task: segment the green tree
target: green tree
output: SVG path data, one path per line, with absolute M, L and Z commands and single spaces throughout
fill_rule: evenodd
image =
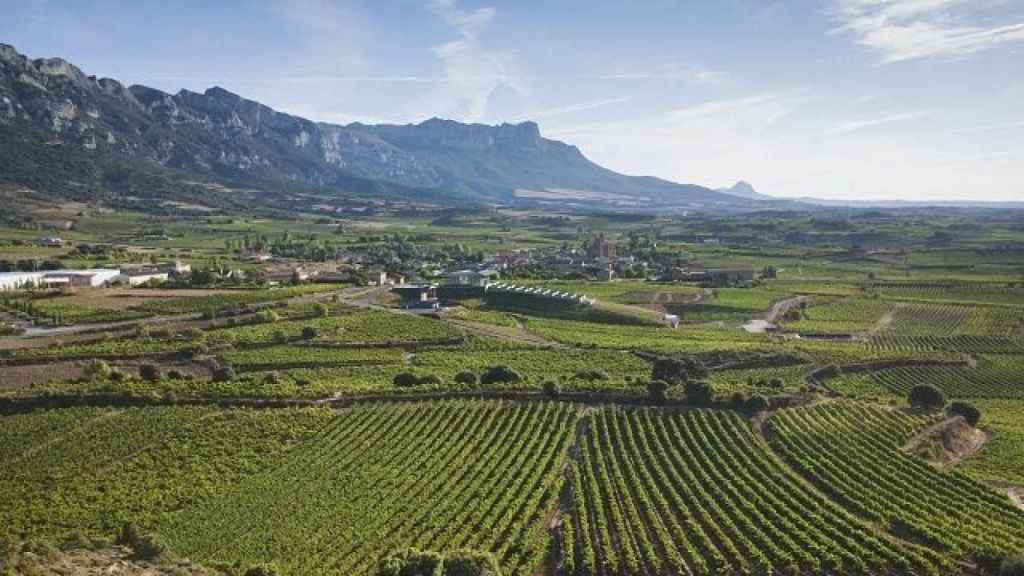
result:
M 918 384 L 912 388 L 908 394 L 907 400 L 912 407 L 928 410 L 936 410 L 946 405 L 946 398 L 943 392 L 935 386 L 928 384 Z
M 975 406 L 966 402 L 958 401 L 950 404 L 947 408 L 947 413 L 951 416 L 962 416 L 971 427 L 976 427 L 981 419 L 982 415 L 979 409 Z

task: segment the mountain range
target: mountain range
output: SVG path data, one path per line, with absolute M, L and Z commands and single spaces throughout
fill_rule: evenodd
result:
M 280 112 L 216 86 L 201 93 L 184 90 L 171 94 L 141 85 L 125 86 L 117 80 L 86 75 L 78 67 L 60 58 L 30 59 L 11 46 L 0 43 L 0 157 L 0 183 L 21 186 L 36 194 L 88 200 L 96 197 L 111 200 L 151 196 L 180 201 L 211 200 L 211 191 L 234 186 L 257 192 L 249 198 L 269 200 L 284 190 L 313 191 L 318 194 L 417 199 L 454 203 L 519 204 L 548 203 L 630 209 L 660 208 L 741 208 L 763 198 L 744 182 L 726 190 L 620 174 L 589 161 L 576 146 L 542 137 L 536 122 L 492 126 L 435 119 L 408 125 L 327 124 Z

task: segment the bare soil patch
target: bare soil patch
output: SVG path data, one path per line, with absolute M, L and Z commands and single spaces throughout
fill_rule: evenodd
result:
M 232 290 L 193 289 L 152 289 L 105 288 L 101 289 L 88 289 L 76 291 L 69 296 L 61 298 L 67 302 L 88 307 L 112 310 L 121 310 L 136 306 L 150 300 L 157 300 L 184 297 L 202 297 L 217 294 L 229 294 L 239 292 Z
M 908 441 L 903 448 L 904 452 L 917 455 L 923 457 L 933 465 L 943 468 L 949 468 L 978 452 L 988 440 L 988 434 L 982 430 L 971 427 L 962 416 L 956 416 L 942 421 L 923 430 Z
M 220 574 L 187 560 L 162 558 L 151 561 L 133 560 L 130 549 L 120 546 L 94 550 L 76 549 L 62 551 L 48 546 L 34 545 L 19 546 L 9 564 L 14 574 L 32 574 L 42 576 L 202 576 Z

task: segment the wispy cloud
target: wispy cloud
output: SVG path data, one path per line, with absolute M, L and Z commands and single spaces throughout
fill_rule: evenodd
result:
M 933 114 L 935 111 L 930 109 L 926 109 L 902 113 L 892 114 L 871 118 L 855 120 L 843 123 L 825 132 L 831 135 L 844 134 L 888 124 L 909 121 L 927 117 Z
M 650 68 L 624 72 L 605 72 L 580 76 L 580 79 L 618 81 L 679 80 L 698 85 L 706 85 L 719 84 L 729 76 L 723 71 L 706 67 L 689 64 L 684 62 L 672 61 Z
M 539 119 L 593 110 L 604 107 L 628 102 L 632 99 L 631 95 L 621 97 L 586 101 L 558 107 L 535 111 L 528 114 L 528 117 L 532 119 Z
M 515 61 L 512 53 L 492 50 L 485 47 L 482 36 L 497 15 L 494 7 L 485 7 L 469 11 L 460 8 L 455 0 L 433 0 L 427 4 L 427 8 L 446 23 L 458 34 L 458 38 L 432 47 L 431 53 L 444 64 L 445 74 L 440 86 L 427 99 L 432 107 L 430 115 L 443 112 L 460 119 L 472 121 L 481 120 L 486 114 L 488 100 L 492 92 L 503 86 L 520 93 L 525 92 L 522 76 L 515 73 Z
M 993 49 L 1001 45 L 1024 41 L 1024 18 L 1010 21 L 981 23 L 991 4 L 974 0 L 835 0 L 835 15 L 840 24 L 832 33 L 853 33 L 859 44 L 879 52 L 884 64 L 934 57 L 956 58 Z

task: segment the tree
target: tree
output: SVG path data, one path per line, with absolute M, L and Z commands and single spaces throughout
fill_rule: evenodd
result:
M 316 316 L 322 318 L 329 317 L 330 313 L 330 309 L 327 305 L 322 303 L 315 304 L 314 311 Z
M 667 391 L 670 386 L 669 383 L 662 380 L 651 380 L 646 384 L 649 398 L 654 404 L 664 404 L 667 398 Z
M 435 374 L 427 374 L 419 377 L 418 382 L 419 385 L 441 385 L 443 382 L 441 378 Z
M 755 414 L 768 410 L 770 408 L 770 404 L 767 398 L 762 395 L 751 395 L 746 401 L 744 405 L 745 410 L 750 413 Z
M 140 377 L 144 380 L 151 382 L 158 381 L 161 377 L 161 371 L 156 365 L 150 364 L 145 364 L 140 367 L 139 371 Z
M 699 379 L 707 376 L 707 370 L 700 361 L 692 358 L 674 359 L 676 358 L 660 358 L 653 363 L 651 379 L 664 381 L 671 384 L 681 384 L 690 379 Z
M 212 378 L 214 382 L 230 382 L 236 378 L 236 373 L 232 366 L 222 366 L 215 369 L 213 372 Z
M 461 384 L 465 386 L 475 386 L 477 383 L 477 376 L 473 372 L 465 371 L 457 373 L 454 379 L 456 383 Z
M 982 415 L 979 409 L 975 406 L 966 402 L 958 401 L 950 404 L 947 408 L 947 413 L 951 416 L 962 416 L 971 427 L 977 427 Z
M 699 405 L 706 405 L 711 403 L 714 398 L 714 392 L 713 388 L 709 383 L 702 381 L 690 381 L 685 384 L 684 390 L 687 398 L 691 403 Z
M 908 394 L 908 401 L 911 406 L 927 410 L 934 410 L 940 408 L 946 404 L 946 399 L 944 393 L 935 386 L 927 384 L 920 384 L 913 387 Z
M 512 368 L 504 365 L 496 365 L 488 368 L 480 377 L 480 384 L 487 385 L 501 383 L 515 383 L 522 380 L 522 376 Z
M 561 392 L 560 384 L 557 381 L 548 379 L 550 380 L 545 380 L 542 384 L 542 388 L 544 392 L 548 397 L 555 398 L 559 396 Z
M 301 334 L 302 338 L 306 340 L 311 340 L 317 338 L 319 335 L 319 331 L 316 327 L 312 326 L 306 326 L 302 328 Z
M 1024 554 L 1016 554 L 1005 559 L 1001 564 L 999 574 L 1001 576 L 1024 576 Z
M 393 379 L 393 385 L 397 387 L 412 387 L 419 384 L 420 380 L 416 375 L 410 372 L 402 372 L 395 375 Z

